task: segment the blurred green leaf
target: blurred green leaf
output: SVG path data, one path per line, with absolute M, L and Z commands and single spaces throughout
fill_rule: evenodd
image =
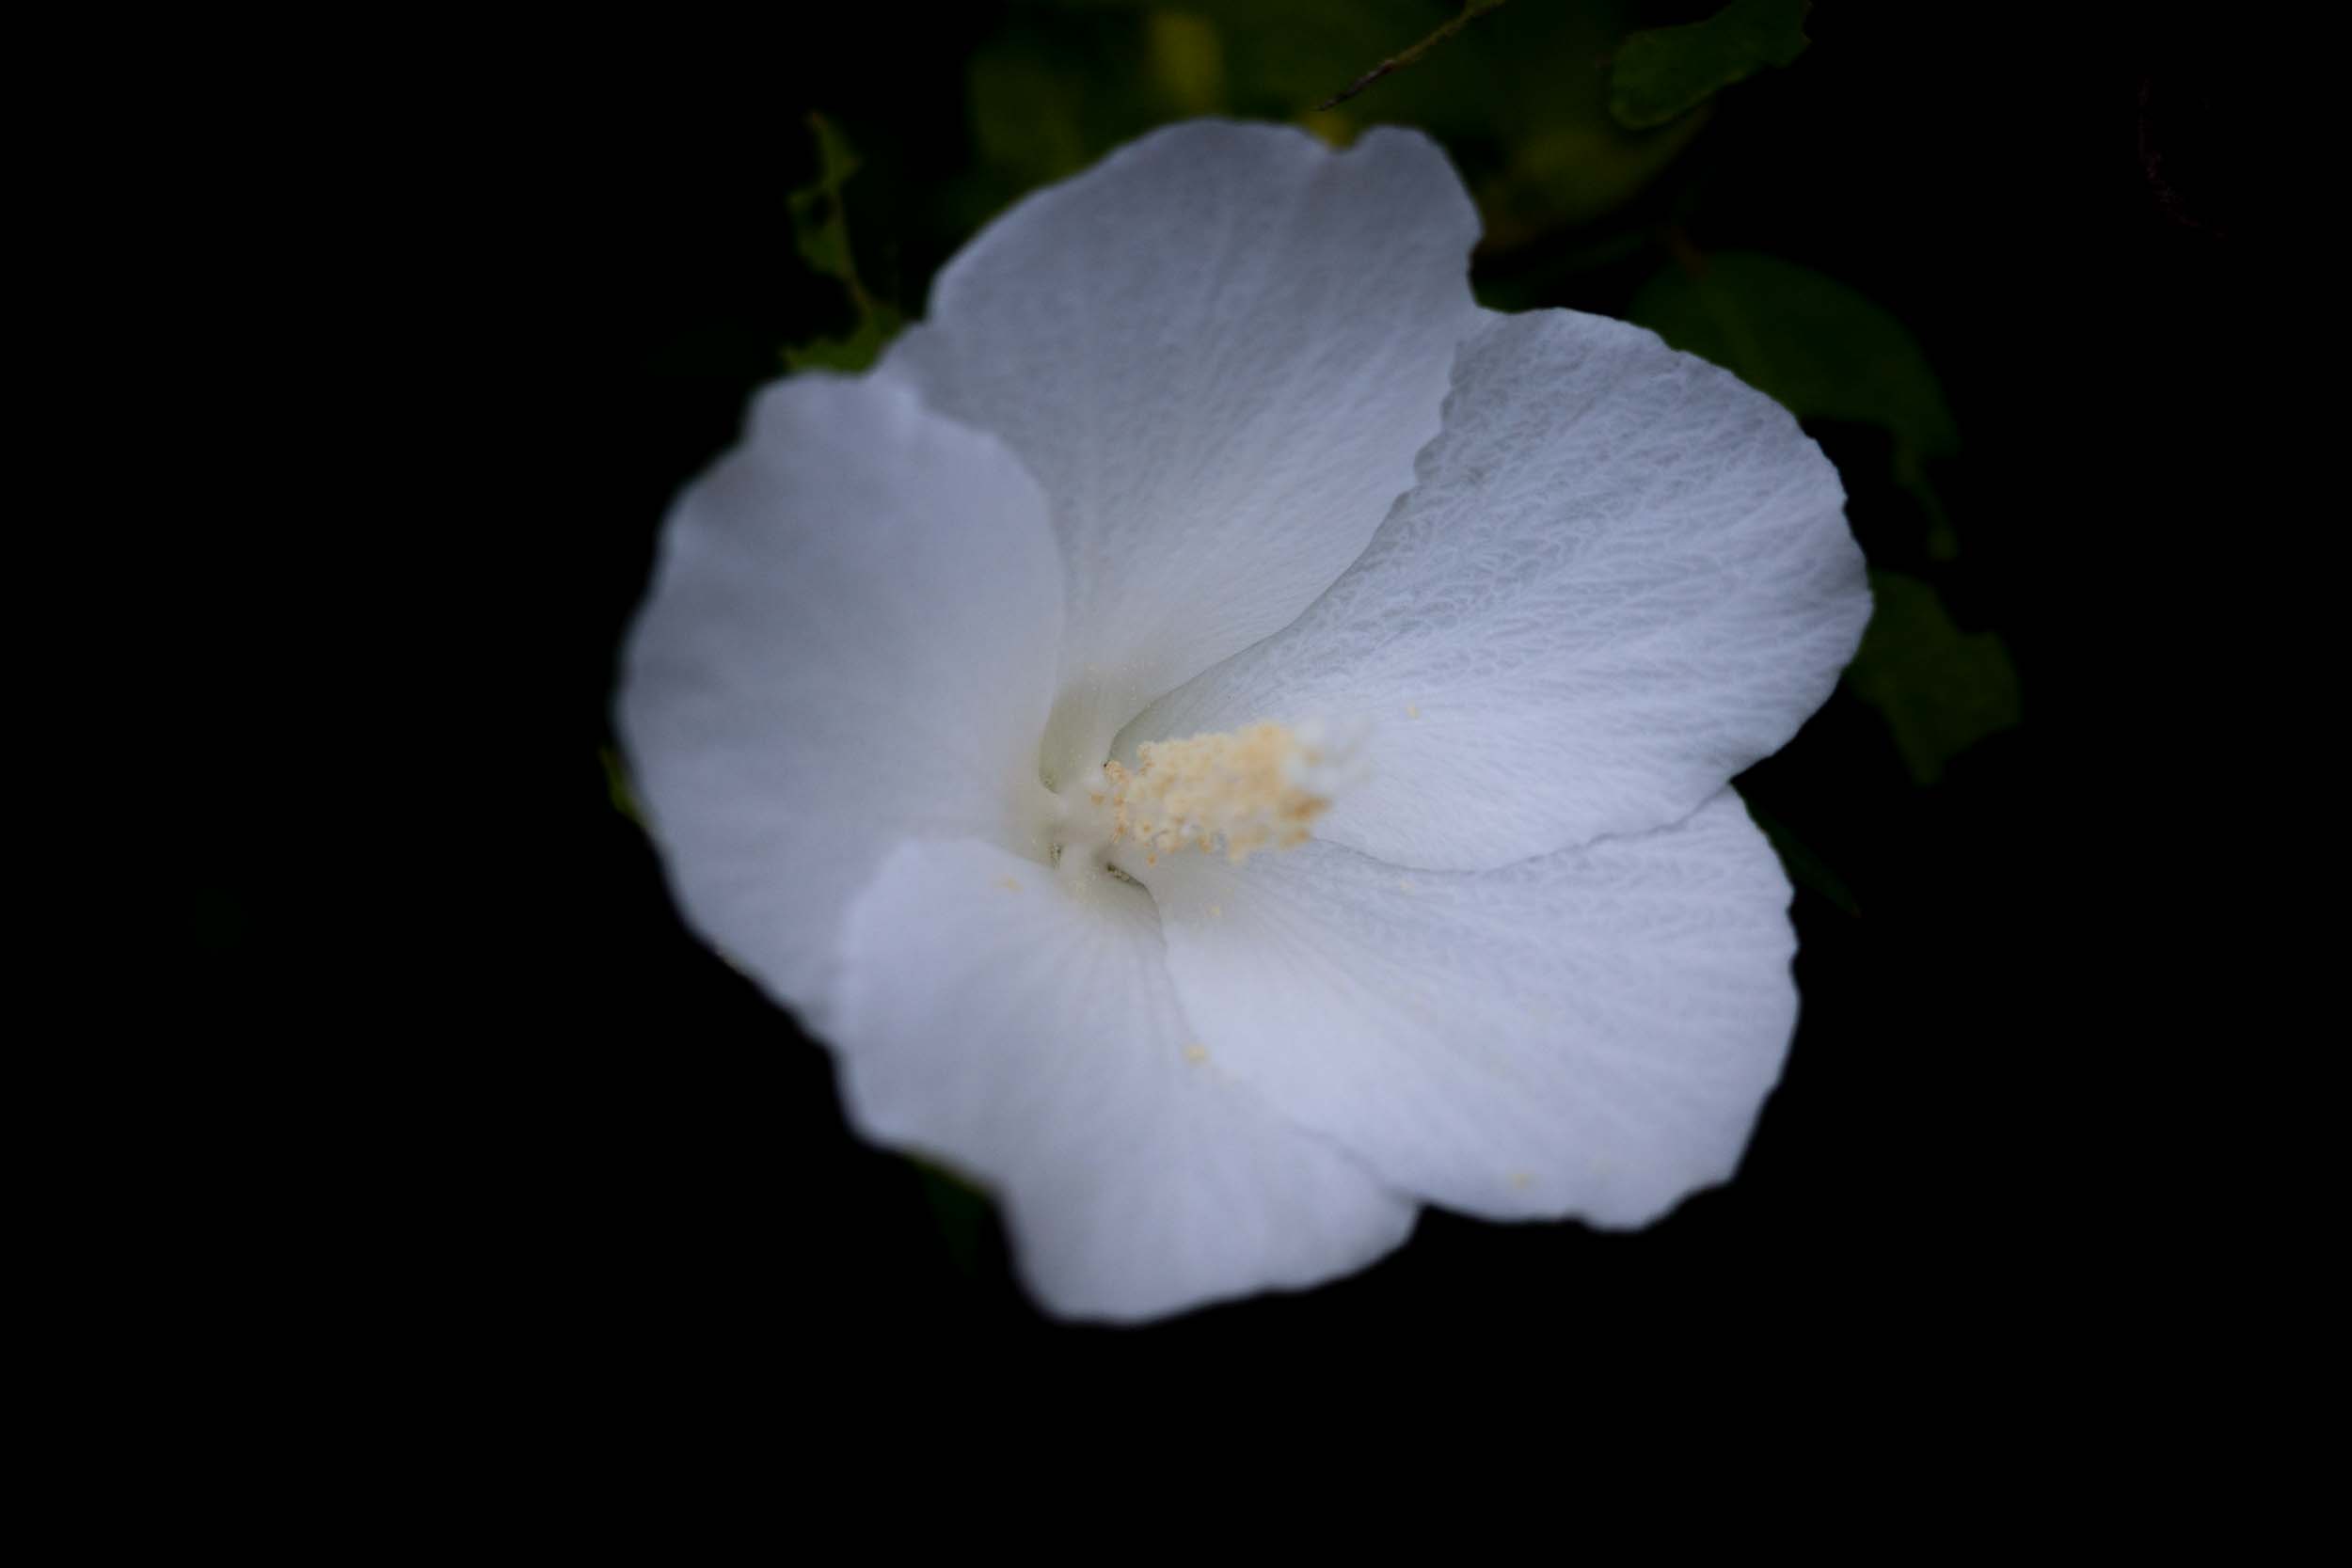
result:
M 853 372 L 868 368 L 903 323 L 898 311 L 870 296 L 856 270 L 842 198 L 842 188 L 859 164 L 844 135 L 824 116 L 812 114 L 807 118 L 818 145 L 820 169 L 817 181 L 788 195 L 797 250 L 811 270 L 842 282 L 857 317 L 850 334 L 786 347 L 783 357 L 791 370 L 826 369 Z
M 1928 463 L 1958 450 L 1958 434 L 1939 381 L 1915 338 L 1891 313 L 1847 285 L 1798 263 L 1748 251 L 1688 256 L 1645 284 L 1631 305 L 1631 319 L 1657 331 L 1668 343 L 1726 368 L 1804 420 L 1849 421 L 1885 429 L 1891 436 L 1894 481 L 1918 501 L 1930 522 L 1929 552 L 1938 560 L 1957 553 L 1949 520 L 1927 479 Z
M 1118 146 L 1170 119 L 1202 112 L 1293 122 L 1341 147 L 1375 123 L 1416 126 L 1441 142 L 1474 194 L 1486 223 L 1485 252 L 1498 255 L 1607 216 L 1645 191 L 1703 129 L 1705 114 L 1685 116 L 1659 131 L 1630 132 L 1609 115 L 1607 60 L 1632 26 L 1636 0 L 1594 0 L 1491 8 L 1363 96 L 1327 112 L 1313 109 L 1343 81 L 1467 11 L 1429 0 L 1192 0 L 1162 6 L 1136 0 L 1035 0 L 1015 6 L 967 62 L 968 101 L 977 150 L 968 205 L 975 225 L 1034 187 L 1075 173 Z
M 1592 223 L 1620 207 L 1648 186 L 1704 128 L 1708 116 L 1694 115 L 1657 133 L 1634 134 L 1616 126 L 1597 109 L 1589 116 L 1566 118 L 1530 130 L 1512 144 L 1504 166 L 1476 184 L 1477 202 L 1487 225 L 1486 245 L 1500 250 L 1558 230 Z
M 219 884 L 198 887 L 188 897 L 185 912 L 196 948 L 212 956 L 234 952 L 249 941 L 253 923 L 246 900 L 235 890 Z
M 952 1171 L 924 1160 L 912 1160 L 944 1243 L 958 1270 L 968 1275 L 977 1274 L 991 1226 L 991 1201 L 984 1192 Z
M 1146 21 L 1152 74 L 1158 88 L 1177 113 L 1189 116 L 1216 114 L 1225 107 L 1225 70 L 1222 41 L 1216 24 L 1206 17 L 1184 12 L 1152 11 Z
M 1399 44 L 1428 31 L 1434 8 L 1429 0 L 1290 0 L 1277 8 L 1263 0 L 1196 0 L 1183 8 L 1216 28 L 1219 40 L 1225 96 L 1229 110 L 1242 116 L 1354 127 L 1345 117 L 1317 117 L 1312 109 L 1348 76 L 1394 53 Z M 1377 120 L 1421 123 L 1416 104 L 1400 109 L 1391 101 L 1374 104 Z
M 838 338 L 821 338 L 786 348 L 785 358 L 790 370 L 820 369 L 854 373 L 869 368 L 904 324 L 900 314 L 893 308 L 870 300 L 866 302 L 857 326 L 849 334 Z
M 1382 60 L 1340 91 L 1316 105 L 1319 110 L 1330 110 L 1394 71 L 1409 67 L 1480 17 L 1500 8 L 1507 0 L 1464 0 L 1455 17 L 1433 30 L 1409 46 Z
M 1757 827 L 1765 832 L 1795 885 L 1820 895 L 1842 913 L 1857 917 L 1861 914 L 1859 902 L 1849 885 L 1820 857 L 1796 836 L 1788 825 L 1759 809 L 1743 796 L 1742 800 Z
M 1912 457 L 1947 454 L 1958 446 L 1956 432 L 1939 383 L 1916 340 L 1893 315 L 1850 287 L 1811 269 L 1769 255 L 1734 251 L 1715 253 L 1669 268 L 1643 288 L 1631 306 L 1631 319 L 1657 331 L 1671 345 L 1711 360 L 1778 401 L 1801 419 L 1820 418 L 1883 426 Z
M 2023 710 L 2018 677 L 2004 642 L 1995 634 L 1963 632 L 1951 619 L 1933 586 L 1905 574 L 1875 571 L 1870 575 L 1875 602 L 1872 619 L 1846 677 L 1851 689 L 1882 714 L 1915 781 L 1923 785 L 1936 784 L 1949 762 L 1981 739 L 2020 723 Z
M 599 747 L 599 757 L 603 767 L 609 802 L 617 813 L 642 827 L 644 823 L 644 817 L 628 780 L 624 763 L 616 751 L 609 746 Z
M 819 174 L 816 182 L 790 193 L 789 201 L 797 247 L 804 261 L 818 274 L 839 279 L 855 290 L 857 283 L 841 201 L 841 187 L 858 167 L 858 161 L 838 128 L 822 116 L 811 114 L 808 120 L 818 150 Z
M 1085 97 L 1085 73 L 1063 66 L 1021 37 L 1001 41 L 974 56 L 968 71 L 971 103 L 980 153 L 985 163 L 1020 189 L 1063 179 L 1084 167 L 1099 151 L 1086 130 L 1090 115 Z
M 1721 89 L 1770 67 L 1784 67 L 1794 61 L 1809 44 L 1802 26 L 1809 0 L 1737 0 L 1703 23 L 1634 32 L 1619 50 L 1610 75 L 1609 109 L 1618 122 L 1632 130 L 1659 126 L 1692 109 Z

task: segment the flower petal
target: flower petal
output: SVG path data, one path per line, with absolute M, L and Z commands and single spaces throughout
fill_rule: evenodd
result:
M 1302 1287 L 1363 1266 L 1406 1236 L 1415 1211 L 1336 1150 L 1277 1117 L 1199 1047 L 1173 995 L 1150 899 L 1138 889 L 1098 876 L 1084 889 L 989 845 L 967 841 L 907 845 L 892 853 L 850 916 L 837 1029 L 844 1097 L 855 1125 L 875 1141 L 938 1155 L 993 1184 L 1003 1201 L 1020 1269 L 1039 1299 L 1058 1314 L 1128 1321 L 1271 1287 Z
M 1454 342 L 1474 318 L 1466 272 L 1478 219 L 1441 151 L 1413 132 L 1373 131 L 1351 151 L 1336 154 L 1295 129 L 1204 121 L 1147 135 L 1078 178 L 1029 197 L 986 230 L 938 277 L 928 322 L 894 344 L 885 370 L 914 379 L 934 408 L 1003 436 L 1046 490 L 1068 566 L 1069 634 L 1055 735 L 1065 769 L 1096 768 L 1118 729 L 1151 699 L 1288 623 L 1355 559 L 1413 474 L 1413 455 L 1436 432 Z
M 1323 842 L 1232 864 L 1218 857 L 1181 852 L 1142 869 L 1157 903 L 1180 1001 L 1235 1071 L 1299 1124 L 1333 1137 L 1391 1185 L 1453 1208 L 1496 1217 L 1578 1215 L 1605 1226 L 1645 1225 L 1693 1190 L 1729 1178 L 1785 1056 L 1795 1016 L 1788 886 L 1772 851 L 1728 790 L 1678 826 L 1478 873 L 1408 873 Z
M 997 440 L 929 413 L 910 388 L 888 381 L 801 377 L 771 388 L 756 402 L 744 440 L 682 495 L 666 525 L 656 579 L 629 638 L 616 718 L 634 777 L 685 915 L 712 944 L 813 1019 L 820 1017 L 844 911 L 889 847 L 911 834 L 983 835 L 1025 848 L 1026 815 L 1051 802 L 1038 784 L 1036 742 L 1050 703 L 1061 619 L 1060 568 L 1038 488 Z
M 1836 472 L 1784 409 L 1730 375 L 1623 323 L 1558 310 L 1486 318 L 1461 347 L 1442 433 L 1421 456 L 1418 485 L 1398 503 L 1361 559 L 1291 626 L 1158 701 L 1118 738 L 1120 755 L 1139 741 L 1234 728 L 1258 720 L 1368 721 L 1364 778 L 1316 825 L 1317 835 L 1398 864 L 1476 870 L 1681 819 L 1740 768 L 1782 746 L 1826 698 L 1856 645 L 1869 609 L 1862 558 L 1844 518 Z

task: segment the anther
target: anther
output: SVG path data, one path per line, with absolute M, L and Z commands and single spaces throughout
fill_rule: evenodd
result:
M 1091 797 L 1111 814 L 1111 845 L 1131 842 L 1144 849 L 1147 864 L 1155 864 L 1160 856 L 1186 848 L 1223 850 L 1235 864 L 1259 849 L 1293 847 L 1307 841 L 1311 825 L 1330 805 L 1338 789 L 1352 773 L 1356 745 L 1336 742 L 1324 725 L 1311 722 L 1295 729 L 1263 721 L 1244 729 L 1141 745 L 1132 771 L 1115 760 L 1104 765 L 1103 784 Z

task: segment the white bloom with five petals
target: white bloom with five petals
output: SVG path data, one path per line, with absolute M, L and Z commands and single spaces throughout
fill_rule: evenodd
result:
M 1726 781 L 1785 742 L 1827 696 L 1869 611 L 1835 470 L 1775 404 L 1641 329 L 1575 312 L 1486 313 L 1467 290 L 1476 215 L 1441 152 L 1418 135 L 1376 130 L 1341 154 L 1293 130 L 1201 122 L 1157 133 L 999 217 L 940 275 L 929 314 L 864 378 L 793 377 L 759 396 L 742 441 L 679 499 L 627 653 L 617 717 L 641 798 L 690 923 L 832 1044 L 851 1121 L 874 1141 L 944 1160 L 996 1193 L 1028 1286 L 1057 1313 L 1130 1320 L 1354 1271 L 1401 1243 L 1422 1201 L 1485 1216 L 1641 1226 L 1733 1170 L 1785 1055 L 1796 1013 L 1787 879 Z

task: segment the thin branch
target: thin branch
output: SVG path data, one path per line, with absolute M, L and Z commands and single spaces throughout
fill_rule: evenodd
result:
M 1479 17 L 1500 8 L 1507 0 L 1470 0 L 1459 15 L 1397 55 L 1383 61 L 1339 92 L 1316 106 L 1319 112 L 1328 110 L 1359 94 L 1381 78 L 1417 62 L 1431 50 L 1447 40 Z

